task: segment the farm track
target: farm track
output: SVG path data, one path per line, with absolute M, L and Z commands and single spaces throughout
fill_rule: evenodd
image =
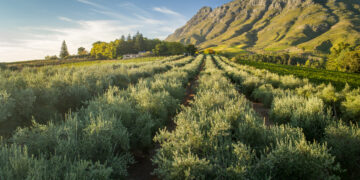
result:
M 149 149 L 146 153 L 140 152 L 133 152 L 134 154 L 136 163 L 129 167 L 128 171 L 129 175 L 127 178 L 130 180 L 160 180 L 157 176 L 152 174 L 153 170 L 154 172 L 155 167 L 152 163 L 151 158 L 156 154 L 156 150 L 160 148 L 160 144 L 156 143 L 153 148 Z M 195 76 L 195 77 L 190 80 L 186 87 L 186 94 L 181 104 L 184 106 L 190 106 L 190 102 L 194 99 L 196 93 L 196 89 L 198 85 L 198 81 L 201 71 L 203 71 L 205 64 L 205 58 L 199 68 L 198 72 Z M 173 119 L 176 115 L 173 116 L 168 118 L 171 119 L 166 127 L 167 130 L 172 131 L 176 128 L 176 125 Z

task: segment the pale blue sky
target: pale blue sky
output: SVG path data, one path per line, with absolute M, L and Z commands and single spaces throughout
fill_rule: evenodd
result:
M 62 40 L 66 40 L 70 53 L 75 54 L 78 47 L 82 46 L 90 50 L 92 42 L 100 41 L 110 41 L 120 37 L 122 35 L 133 34 L 139 31 L 147 37 L 164 39 L 176 29 L 185 24 L 201 7 L 206 6 L 217 7 L 231 0 L 130 0 L 21 0 L 0 0 L 0 62 L 40 59 L 47 55 L 58 55 Z

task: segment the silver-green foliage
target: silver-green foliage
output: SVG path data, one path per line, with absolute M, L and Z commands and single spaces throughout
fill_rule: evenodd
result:
M 246 145 L 232 141 L 232 133 L 235 129 L 230 125 L 239 121 L 240 117 L 236 117 L 242 111 L 236 107 L 244 106 L 244 97 L 239 96 L 235 89 L 223 76 L 220 72 L 215 70 L 214 66 L 208 56 L 206 63 L 206 71 L 202 72 L 195 100 L 191 107 L 184 107 L 181 113 L 177 115 L 175 120 L 177 127 L 173 133 L 163 130 L 155 137 L 155 140 L 161 143 L 161 148 L 153 160 L 159 167 L 155 171 L 161 178 L 168 179 L 209 179 L 219 178 L 227 179 L 231 177 L 236 177 L 241 178 L 254 158 L 253 152 Z
M 343 173 L 343 179 L 357 179 L 360 175 L 358 170 L 360 166 L 360 130 L 358 125 L 353 124 L 347 125 L 343 122 L 337 122 L 339 123 L 334 123 L 329 126 L 325 129 L 325 137 L 323 141 L 327 143 L 330 148 L 330 152 L 336 157 L 337 162 L 340 162 L 342 168 L 345 168 L 347 171 Z
M 344 90 L 338 91 L 330 84 L 326 85 L 324 84 L 316 85 L 309 83 L 309 79 L 303 79 L 295 77 L 291 75 L 279 75 L 275 73 L 272 73 L 266 70 L 260 70 L 249 66 L 236 64 L 223 57 L 216 58 L 217 63 L 221 68 L 225 70 L 228 77 L 239 86 L 242 92 L 249 97 L 253 94 L 252 99 L 264 101 L 268 106 L 271 98 L 270 98 L 276 88 L 277 95 L 281 91 L 285 91 L 287 94 L 289 90 L 293 94 L 297 94 L 306 97 L 315 96 L 323 100 L 326 106 L 332 110 L 332 114 L 348 122 L 358 122 L 360 112 L 359 105 L 360 93 L 359 89 L 350 90 L 349 86 L 345 86 Z M 259 88 L 264 84 L 270 84 L 274 88 Z M 260 98 L 261 95 L 265 95 L 265 99 Z
M 90 161 L 82 160 L 72 161 L 65 157 L 57 156 L 56 155 L 49 158 L 41 157 L 37 158 L 28 153 L 27 148 L 17 144 L 7 145 L 3 144 L 0 149 L 0 179 L 12 179 L 16 180 L 31 179 L 50 179 L 59 180 L 64 179 L 71 180 L 80 179 L 78 180 L 95 179 L 109 179 L 111 174 L 113 170 L 102 165 L 98 162 L 94 163 Z
M 6 121 L 9 117 L 13 116 L 13 109 L 15 105 L 15 102 L 6 91 L 0 91 L 0 122 Z
M 283 90 L 278 88 L 276 89 L 270 84 L 264 84 L 257 88 L 253 91 L 251 97 L 256 101 L 262 102 L 266 107 L 271 107 L 274 97 L 280 97 L 292 94 L 293 93 L 289 90 Z
M 340 179 L 337 175 L 341 170 L 339 164 L 335 165 L 335 158 L 330 154 L 328 149 L 325 145 L 321 145 L 316 143 L 312 144 L 303 139 L 299 141 L 279 141 L 277 144 L 275 149 L 268 154 L 262 157 L 258 164 L 256 166 L 254 176 L 251 178 L 256 179 Z
M 347 121 L 351 121 L 353 122 L 360 123 L 360 90 L 359 88 L 350 92 L 345 95 L 345 99 L 341 104 L 341 111 L 343 114 L 343 119 Z
M 182 66 L 191 61 L 191 58 L 185 58 L 178 60 L 181 56 L 177 56 L 150 64 L 148 63 L 133 65 L 124 65 L 120 63 L 87 66 L 71 67 L 63 67 L 51 66 L 39 68 L 25 68 L 20 71 L 12 71 L 8 70 L 0 71 L 0 91 L 4 93 L 4 90 L 13 102 L 5 104 L 0 107 L 0 112 L 4 111 L 11 112 L 11 115 L 3 116 L 2 119 L 8 123 L 15 123 L 19 125 L 27 125 L 31 123 L 31 118 L 35 117 L 39 122 L 46 123 L 50 118 L 67 113 L 70 109 L 75 110 L 83 106 L 85 101 L 89 100 L 95 96 L 102 94 L 111 86 L 116 86 L 122 89 L 126 88 L 131 83 L 136 83 L 139 78 L 145 77 L 149 77 L 157 73 L 164 72 L 178 66 Z
M 142 150 L 152 145 L 151 139 L 157 130 L 157 128 L 164 127 L 168 120 L 169 116 L 173 114 L 179 106 L 179 101 L 176 96 L 171 96 L 170 91 L 179 92 L 185 92 L 177 89 L 185 89 L 186 82 L 195 74 L 202 61 L 202 55 L 195 60 L 186 60 L 190 63 L 182 67 L 176 67 L 171 71 L 152 77 L 143 80 L 139 83 L 130 87 L 126 90 L 121 90 L 117 87 L 111 87 L 102 95 L 92 100 L 87 102 L 87 107 L 76 113 L 68 114 L 63 122 L 48 123 L 47 125 L 42 125 L 35 123 L 32 128 L 28 128 L 18 129 L 12 138 L 12 142 L 26 145 L 29 150 L 29 154 L 33 155 L 37 158 L 58 156 L 67 158 L 75 162 L 82 160 L 93 162 L 98 162 L 108 168 L 112 168 L 111 177 L 115 179 L 126 177 L 128 167 L 133 161 L 133 156 L 129 153 L 133 150 Z M 172 79 L 178 79 L 181 84 L 169 85 Z
M 241 95 L 236 91 L 234 86 L 226 79 L 222 71 L 217 70 L 209 56 L 206 62 L 206 70 L 202 73 L 200 78 L 196 96 L 190 107 L 183 107 L 182 111 L 175 117 L 176 128 L 172 133 L 165 129 L 159 132 L 154 139 L 161 144 L 161 148 L 153 159 L 153 161 L 158 167 L 154 172 L 164 179 L 252 179 L 258 177 L 261 179 L 265 178 L 273 170 L 281 171 L 281 169 L 267 169 L 259 160 L 260 157 L 267 157 L 268 154 L 277 154 L 280 159 L 291 156 L 299 158 L 307 157 L 311 164 L 319 168 L 314 170 L 308 177 L 318 174 L 324 178 L 335 177 L 334 172 L 339 168 L 333 164 L 333 158 L 327 151 L 326 146 L 320 145 L 316 143 L 314 145 L 306 144 L 308 147 L 308 151 L 293 154 L 286 152 L 277 153 L 278 149 L 285 148 L 290 149 L 293 147 L 292 143 L 305 143 L 304 136 L 300 129 L 294 128 L 287 126 L 275 126 L 268 128 L 263 124 L 243 95 Z M 309 165 L 305 163 L 292 163 L 293 169 L 289 169 L 295 174 L 301 175 L 302 171 L 302 166 Z M 286 167 L 290 161 L 281 161 L 278 165 Z M 293 176 L 286 174 L 282 178 L 288 178 Z M 278 142 L 283 142 L 283 148 Z M 319 159 L 317 154 L 321 154 Z M 322 172 L 330 172 L 327 174 Z
M 314 139 L 319 140 L 323 137 L 325 127 L 330 124 L 333 119 L 330 114 L 326 112 L 325 106 L 323 102 L 319 99 L 315 97 L 306 98 L 298 96 L 285 96 L 283 97 L 276 97 L 272 105 L 270 113 L 270 117 L 275 123 L 282 124 L 289 124 L 294 127 L 298 127 L 302 128 L 307 139 L 311 141 Z

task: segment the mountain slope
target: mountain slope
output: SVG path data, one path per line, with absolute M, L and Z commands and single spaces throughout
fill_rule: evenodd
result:
M 231 2 L 214 9 L 207 7 L 200 9 L 196 15 L 184 26 L 180 28 L 166 39 L 168 41 L 176 41 L 195 44 L 202 48 L 213 47 L 234 47 L 246 49 L 254 51 L 286 51 L 295 52 L 312 51 L 316 50 L 326 52 L 335 44 L 342 42 L 346 42 L 352 44 L 360 44 L 360 0 L 235 0 Z

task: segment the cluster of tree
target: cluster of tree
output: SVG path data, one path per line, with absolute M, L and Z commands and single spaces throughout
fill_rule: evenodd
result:
M 157 39 L 150 39 L 144 38 L 142 34 L 138 33 L 134 36 L 129 35 L 126 39 L 124 35 L 119 39 L 116 39 L 116 40 L 108 43 L 99 41 L 94 43 L 90 52 L 91 56 L 97 59 L 115 59 L 120 57 L 120 58 L 125 54 L 132 54 L 144 51 L 150 51 L 155 48 L 156 44 L 162 43 L 161 42 L 161 41 Z
M 150 39 L 143 37 L 142 33 L 138 33 L 134 36 L 129 35 L 126 39 L 124 35 L 119 39 L 117 39 L 108 43 L 106 42 L 95 42 L 90 52 L 91 56 L 97 59 L 116 59 L 120 58 L 125 54 L 136 54 L 140 52 L 145 52 L 152 51 L 156 55 L 166 56 L 169 55 L 175 55 L 187 53 L 193 55 L 194 55 L 196 51 L 196 47 L 193 45 L 184 45 L 178 42 L 170 42 L 162 41 L 158 39 Z
M 325 62 L 322 58 L 314 57 L 307 55 L 296 55 L 284 53 L 284 54 L 277 55 L 257 54 L 240 54 L 235 57 L 236 59 L 241 60 L 246 60 L 250 61 L 263 62 L 279 64 L 286 65 L 302 65 L 308 67 L 321 68 L 325 66 Z
M 183 54 L 185 53 L 189 55 L 195 55 L 197 49 L 195 46 L 191 44 L 187 45 L 183 45 L 182 43 L 176 42 L 166 42 L 164 41 L 159 44 L 157 44 L 153 50 L 153 53 L 156 55 L 165 56 L 172 55 Z
M 289 65 L 299 65 L 307 67 L 316 68 L 323 68 L 329 70 L 356 73 L 360 73 L 360 45 L 351 46 L 349 43 L 341 43 L 336 45 L 332 47 L 326 61 L 323 58 L 315 57 L 308 55 L 292 55 L 286 54 L 276 55 L 254 54 L 240 54 L 235 57 L 238 60 L 244 60 L 260 62 L 265 62 L 278 64 Z
M 44 58 L 48 60 L 65 59 L 69 60 L 74 59 L 121 59 L 123 55 L 128 54 L 137 54 L 140 52 L 149 52 L 144 54 L 152 54 L 160 56 L 176 55 L 185 53 L 189 55 L 194 55 L 197 50 L 195 46 L 191 44 L 187 45 L 177 42 L 170 42 L 162 41 L 158 39 L 148 39 L 138 32 L 135 36 L 128 35 L 127 39 L 123 34 L 120 39 L 116 39 L 115 41 L 107 42 L 103 42 L 99 41 L 94 43 L 90 52 L 86 51 L 86 49 L 82 47 L 78 48 L 78 52 L 77 55 L 70 55 L 68 51 L 67 46 L 65 41 L 63 41 L 59 57 L 55 56 L 47 56 Z
M 45 56 L 45 60 L 58 60 L 59 58 L 55 55 L 51 56 L 47 55 L 49 56 Z
M 351 46 L 350 44 L 345 43 L 341 43 L 336 46 L 332 48 L 331 49 L 331 54 L 329 55 L 328 60 L 326 65 L 326 69 L 331 70 L 341 71 L 345 72 L 360 73 L 360 45 L 355 46 Z

